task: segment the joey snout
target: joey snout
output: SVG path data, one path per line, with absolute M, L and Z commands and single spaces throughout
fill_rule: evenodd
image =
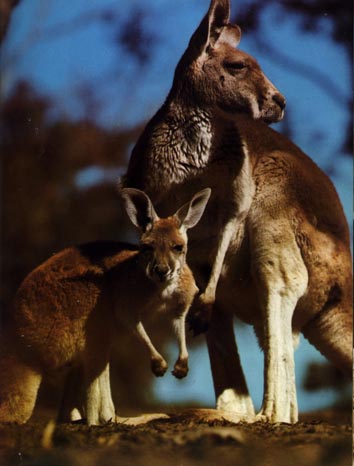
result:
M 171 271 L 170 267 L 166 264 L 156 264 L 153 268 L 153 272 L 155 277 L 161 282 L 162 282 L 166 281 Z

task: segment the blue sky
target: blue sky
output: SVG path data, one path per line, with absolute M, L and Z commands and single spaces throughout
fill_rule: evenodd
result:
M 74 0 L 70 1 L 48 0 L 22 0 L 15 13 L 1 53 L 3 75 L 1 85 L 2 96 L 8 95 L 20 78 L 30 82 L 38 92 L 50 97 L 54 104 L 53 118 L 63 117 L 75 120 L 89 116 L 105 127 L 116 129 L 129 127 L 150 118 L 163 102 L 171 85 L 175 65 L 187 45 L 189 38 L 208 8 L 209 0 L 178 0 L 178 8 L 173 0 L 155 0 L 150 2 L 144 28 L 157 39 L 150 62 L 140 67 L 121 46 L 113 45 L 115 27 L 97 20 L 87 20 L 80 25 L 76 19 L 88 17 L 91 12 L 107 7 L 114 10 L 120 22 L 129 20 L 136 7 L 147 6 L 143 0 Z M 256 57 L 267 75 L 287 98 L 286 118 L 293 131 L 294 141 L 323 168 L 335 164 L 336 172 L 333 179 L 343 203 L 347 217 L 352 218 L 352 160 L 340 154 L 348 118 L 349 109 L 338 99 L 337 94 L 345 99 L 351 94 L 351 66 L 344 50 L 329 38 L 330 23 L 324 15 L 319 33 L 304 32 L 301 28 L 299 17 L 287 13 L 282 7 L 283 0 L 265 9 L 261 23 L 261 31 L 258 38 L 244 31 L 240 48 Z M 191 354 L 196 366 L 186 382 L 176 382 L 170 377 L 156 384 L 156 393 L 172 403 L 172 396 L 190 396 L 203 385 L 200 396 L 207 403 L 212 403 L 212 388 L 207 358 L 204 348 Z M 336 89 L 336 94 L 329 94 L 315 81 L 297 73 L 281 60 L 274 61 L 264 46 L 269 45 L 296 62 L 322 73 Z M 243 351 L 251 390 L 259 402 L 262 389 L 259 385 L 262 357 L 258 349 Z M 95 89 L 100 106 L 98 111 L 87 112 L 80 99 L 79 89 L 84 84 Z M 304 341 L 297 353 L 299 378 L 303 376 L 304 361 L 322 357 Z M 332 395 L 314 396 L 302 393 L 298 404 L 304 409 L 328 402 Z M 80 184 L 93 183 L 106 174 L 92 167 L 80 176 Z M 257 348 L 249 331 L 240 336 L 246 348 Z M 247 7 L 248 0 L 237 0 L 237 11 Z M 66 34 L 52 34 L 57 30 L 62 31 L 64 26 Z M 197 383 L 193 386 L 193 381 L 205 380 L 205 384 Z M 185 388 L 180 391 L 178 383 Z
M 79 27 L 70 27 L 79 17 L 84 18 L 93 12 L 107 7 L 113 9 L 120 21 L 126 21 L 134 15 L 135 8 L 145 4 L 140 0 L 131 1 L 107 0 L 80 0 L 61 2 L 57 0 L 23 0 L 16 10 L 2 53 L 3 68 L 2 93 L 8 93 L 20 77 L 29 80 L 39 92 L 51 96 L 55 104 L 54 115 L 74 119 L 90 116 L 105 126 L 112 128 L 128 127 L 147 119 L 156 111 L 163 101 L 171 85 L 175 65 L 187 45 L 189 38 L 208 6 L 208 0 L 179 0 L 178 9 L 171 0 L 156 0 L 150 4 L 144 27 L 157 39 L 149 65 L 139 67 L 121 46 L 113 46 L 114 28 L 96 20 L 88 21 Z M 287 98 L 286 116 L 294 133 L 294 141 L 324 169 L 337 160 L 344 137 L 349 109 L 337 100 L 337 96 L 327 93 L 316 83 L 299 74 L 295 73 L 280 61 L 274 62 L 263 49 L 262 44 L 245 31 L 241 43 L 241 48 L 255 56 L 269 77 Z M 262 19 L 261 37 L 264 42 L 292 59 L 321 73 L 331 82 L 339 94 L 345 98 L 351 94 L 351 69 L 344 49 L 329 38 L 330 23 L 324 15 L 320 34 L 301 31 L 299 16 L 286 14 L 281 1 L 265 9 Z M 352 211 L 351 190 L 351 160 L 341 158 L 334 181 L 344 204 L 346 213 L 349 219 Z M 94 88 L 100 103 L 100 111 L 89 115 L 81 103 L 79 89 L 84 84 Z M 52 33 L 61 25 L 68 29 L 65 33 L 57 35 Z M 247 0 L 237 3 L 237 9 L 246 8 Z
M 214 395 L 212 378 L 209 368 L 209 360 L 206 345 L 204 344 L 199 347 L 189 349 L 189 363 L 190 371 L 186 379 L 176 380 L 169 371 L 163 379 L 157 379 L 155 383 L 155 393 L 159 399 L 168 404 L 177 405 L 189 400 L 198 400 L 207 407 L 214 407 Z M 240 355 L 249 390 L 256 409 L 260 409 L 263 395 L 263 354 L 259 348 L 252 327 L 245 325 L 240 326 L 236 324 L 235 327 Z M 298 399 L 298 407 L 301 412 L 309 411 L 323 408 L 337 400 L 337 394 L 332 390 L 327 388 L 310 392 L 303 390 L 303 382 L 305 378 L 308 361 L 320 363 L 327 360 L 318 352 L 301 336 L 299 347 L 295 353 L 296 382 Z M 178 352 L 177 345 L 172 343 L 169 347 L 166 355 L 171 371 Z M 203 342 L 203 337 L 198 337 L 200 342 Z

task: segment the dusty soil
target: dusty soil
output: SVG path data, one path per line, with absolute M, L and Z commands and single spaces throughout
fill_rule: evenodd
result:
M 0 466 L 198 466 L 350 466 L 352 462 L 352 437 L 349 412 L 330 411 L 303 416 L 297 425 L 256 423 L 252 424 L 231 422 L 213 414 L 215 410 L 176 410 L 167 418 L 156 419 L 144 424 L 136 425 L 128 425 L 131 419 L 121 419 L 123 423 L 94 427 L 89 427 L 79 423 L 56 425 L 52 422 L 31 421 L 23 426 L 9 425 L 0 425 Z

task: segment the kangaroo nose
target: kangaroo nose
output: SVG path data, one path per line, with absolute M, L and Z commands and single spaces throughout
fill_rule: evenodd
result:
M 281 110 L 285 110 L 284 109 L 286 105 L 286 101 L 285 97 L 281 94 L 279 93 L 277 93 L 272 96 L 273 100 L 277 103 Z
M 155 264 L 154 271 L 155 273 L 159 278 L 162 282 L 165 279 L 169 271 L 169 267 L 166 265 L 161 264 L 157 264 L 156 266 Z

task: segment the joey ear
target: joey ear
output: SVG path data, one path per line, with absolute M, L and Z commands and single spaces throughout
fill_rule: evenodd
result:
M 202 216 L 211 193 L 211 188 L 206 188 L 194 195 L 190 202 L 185 204 L 175 213 L 175 217 L 180 221 L 180 228 L 188 229 L 194 227 L 199 221 Z
M 192 36 L 189 43 L 187 51 L 191 52 L 193 50 L 195 56 L 199 56 L 209 45 L 214 46 L 224 27 L 228 24 L 230 15 L 230 0 L 211 0 L 209 10 Z
M 147 195 L 143 191 L 136 189 L 130 188 L 126 188 L 121 190 L 121 195 L 124 206 L 127 213 L 130 219 L 135 226 L 139 228 L 144 232 L 150 229 L 155 221 L 159 218 L 156 213 L 151 201 Z

